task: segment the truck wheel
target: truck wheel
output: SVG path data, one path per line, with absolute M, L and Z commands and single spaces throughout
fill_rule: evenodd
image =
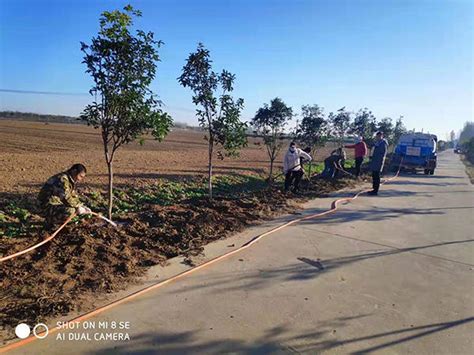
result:
M 424 169 L 424 174 L 427 175 L 431 172 L 430 171 L 429 169 Z
M 429 172 L 430 175 L 434 175 L 434 169 L 431 169 Z

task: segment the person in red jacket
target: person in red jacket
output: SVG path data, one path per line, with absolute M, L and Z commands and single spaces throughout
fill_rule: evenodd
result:
M 366 143 L 364 142 L 362 137 L 358 137 L 357 139 L 357 143 L 352 145 L 346 145 L 345 148 L 354 148 L 355 152 L 356 173 L 355 176 L 359 178 L 361 165 L 368 151 Z

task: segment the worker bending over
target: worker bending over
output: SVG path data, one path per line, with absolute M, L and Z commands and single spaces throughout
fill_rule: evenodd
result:
M 333 151 L 332 151 L 330 156 L 324 160 L 324 169 L 322 173 L 321 172 L 321 177 L 326 178 L 333 178 L 337 177 L 339 171 L 343 169 L 346 156 L 345 151 L 341 148 L 339 148 Z
M 81 164 L 74 164 L 70 169 L 50 177 L 39 192 L 38 199 L 42 215 L 45 219 L 45 228 L 49 230 L 59 224 L 61 224 L 68 218 L 75 213 L 80 214 L 86 214 L 92 211 L 80 202 L 79 198 L 75 190 L 76 183 L 83 181 L 86 175 L 86 167 Z
M 294 182 L 293 192 L 298 192 L 299 188 L 299 184 L 304 173 L 304 172 L 301 166 L 301 158 L 308 162 L 312 160 L 312 158 L 309 154 L 302 150 L 296 147 L 296 142 L 291 142 L 288 150 L 285 155 L 284 160 L 284 166 L 283 168 L 285 176 L 285 191 L 289 191 L 290 188 Z

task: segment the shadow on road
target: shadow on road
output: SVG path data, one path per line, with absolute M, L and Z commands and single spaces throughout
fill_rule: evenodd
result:
M 341 317 L 331 321 L 322 321 L 317 324 L 318 330 L 299 331 L 296 335 L 291 324 L 279 325 L 266 330 L 263 335 L 258 338 L 247 341 L 234 339 L 198 340 L 203 336 L 211 339 L 214 328 L 180 332 L 148 332 L 132 336 L 131 340 L 124 344 L 111 346 L 91 353 L 96 355 L 113 354 L 154 354 L 158 353 L 175 354 L 204 353 L 212 354 L 225 353 L 265 354 L 267 353 L 296 352 L 315 353 L 335 349 L 350 344 L 369 341 L 376 342 L 380 340 L 379 344 L 368 347 L 361 346 L 360 350 L 354 351 L 350 354 L 366 354 L 374 352 L 463 325 L 474 321 L 474 316 L 458 320 L 410 327 L 386 331 L 358 337 L 339 340 L 337 330 L 351 325 L 351 321 L 367 317 L 368 315 L 350 317 Z M 396 340 L 384 340 L 384 338 L 392 338 L 398 336 Z
M 413 196 L 426 197 L 433 197 L 432 193 L 434 192 L 430 191 L 421 192 L 417 191 L 408 191 L 394 190 L 382 188 L 379 192 L 379 196 L 375 198 L 384 197 L 409 197 Z
M 446 211 L 453 210 L 474 209 L 474 206 L 453 206 L 449 207 L 429 208 L 386 208 L 378 207 L 374 209 L 345 210 L 343 209 L 339 210 L 338 213 L 319 218 L 309 219 L 299 222 L 300 225 L 323 224 L 329 224 L 352 223 L 357 220 L 362 221 L 382 221 L 412 215 L 442 215 L 446 213 Z
M 375 252 L 352 255 L 328 259 L 321 259 L 313 260 L 304 256 L 296 258 L 299 262 L 276 268 L 259 269 L 245 272 L 240 271 L 220 273 L 213 275 L 212 280 L 205 276 L 195 276 L 197 281 L 190 286 L 186 286 L 179 289 L 179 291 L 165 291 L 173 294 L 177 292 L 191 292 L 195 290 L 207 289 L 213 293 L 217 293 L 246 290 L 257 290 L 271 287 L 277 283 L 281 284 L 288 282 L 314 280 L 323 273 L 330 272 L 365 260 L 412 252 L 417 252 L 421 250 L 449 245 L 460 244 L 474 242 L 474 239 L 449 241 L 433 244 L 403 248 L 393 248 Z M 240 262 L 247 262 L 243 259 L 239 259 Z
M 379 333 L 372 335 L 340 341 L 338 345 L 344 345 L 350 343 L 373 339 L 381 338 L 398 334 L 403 334 L 408 332 L 419 331 L 415 334 L 401 337 L 401 338 L 357 351 L 350 354 L 365 354 L 370 353 L 402 343 L 429 335 L 474 321 L 474 317 L 470 317 L 455 321 L 432 324 L 422 326 L 406 328 L 387 332 Z
M 434 193 L 435 194 L 451 194 L 464 193 L 462 194 L 469 193 L 474 194 L 474 189 L 472 190 L 453 190 L 445 191 L 447 190 L 441 191 L 433 191 L 435 190 L 427 191 L 420 191 L 412 192 L 413 194 L 424 195 L 428 197 L 432 197 Z M 381 195 L 386 193 L 384 192 L 389 191 L 393 191 L 395 196 L 398 191 L 390 190 L 381 190 Z
M 415 185 L 436 186 L 442 187 L 451 186 L 464 186 L 468 184 L 466 183 L 462 183 L 446 182 L 440 181 L 442 182 L 429 182 L 423 181 L 403 180 L 397 180 L 393 181 L 390 181 L 389 184 L 392 185 Z
M 399 175 L 400 177 L 404 177 L 418 179 L 430 179 L 428 180 L 437 179 L 464 179 L 464 176 L 446 175 L 441 175 L 437 174 L 433 175 L 427 175 L 418 173 L 416 174 L 405 171 L 406 172 L 402 171 Z M 456 168 L 456 169 L 451 168 L 451 169 L 447 168 L 447 170 L 458 170 L 461 174 L 463 171 L 463 169 Z
M 91 353 L 96 355 L 113 354 L 155 354 L 159 353 L 168 354 L 188 354 L 193 353 L 214 354 L 229 353 L 262 354 L 288 352 L 296 352 L 298 347 L 291 344 L 305 343 L 313 347 L 312 341 L 334 334 L 335 329 L 345 326 L 348 322 L 370 316 L 363 314 L 358 316 L 341 317 L 328 321 L 321 321 L 318 325 L 318 330 L 309 330 L 301 334 L 292 333 L 290 324 L 277 325 L 264 331 L 262 336 L 256 339 L 247 341 L 231 339 L 199 341 L 199 337 L 203 336 L 212 337 L 213 328 L 179 332 L 148 332 L 135 335 L 125 344 L 99 350 Z
M 330 215 L 321 218 L 305 220 L 299 223 L 303 225 L 318 224 L 329 224 L 352 223 L 356 220 L 365 221 L 383 221 L 409 215 L 441 215 L 445 213 L 444 210 L 450 209 L 449 207 L 437 209 L 435 208 L 385 208 L 379 207 L 375 209 L 344 210 L 344 209 L 339 210 L 338 213 Z M 471 206 L 466 208 L 472 208 Z
M 324 270 L 329 271 L 360 261 L 380 257 L 393 255 L 417 251 L 430 248 L 448 245 L 460 244 L 474 242 L 474 239 L 466 240 L 452 241 L 433 244 L 422 246 L 402 248 L 399 248 L 377 252 L 348 256 L 330 259 L 319 259 L 315 261 L 307 258 L 301 257 L 297 259 L 317 269 L 318 272 Z

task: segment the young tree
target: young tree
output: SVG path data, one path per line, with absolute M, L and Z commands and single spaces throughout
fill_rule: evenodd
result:
M 236 76 L 225 70 L 218 74 L 212 70 L 209 50 L 205 49 L 202 43 L 199 43 L 196 52 L 190 54 L 182 70 L 182 75 L 177 79 L 183 87 L 189 87 L 193 92 L 193 103 L 198 107 L 196 111 L 200 125 L 208 132 L 205 137 L 208 142 L 208 180 L 209 198 L 212 199 L 212 182 L 213 156 L 215 148 L 223 148 L 217 151 L 218 157 L 223 159 L 224 155 L 231 156 L 238 155 L 239 150 L 247 144 L 246 132 L 247 124 L 240 121 L 240 115 L 245 101 L 241 98 L 234 100 L 231 94 Z M 221 96 L 216 96 L 219 87 L 222 91 Z
M 372 145 L 373 137 L 377 127 L 376 117 L 366 108 L 359 110 L 353 120 L 350 130 L 351 134 L 356 134 L 364 139 L 367 144 Z
M 136 35 L 131 34 L 132 18 L 141 16 L 141 12 L 127 5 L 122 12 L 117 10 L 110 12 L 103 12 L 100 19 L 100 30 L 97 36 L 93 38 L 90 45 L 81 42 L 81 51 L 85 54 L 83 62 L 87 67 L 86 72 L 91 75 L 94 83 L 90 93 L 95 96 L 94 102 L 86 106 L 80 118 L 88 124 L 101 129 L 101 133 L 108 172 L 108 216 L 112 219 L 113 195 L 113 162 L 116 151 L 119 147 L 136 139 L 146 132 L 151 132 L 156 139 L 161 140 L 168 132 L 172 124 L 171 117 L 160 109 L 161 102 L 156 99 L 149 87 L 156 74 L 156 63 L 159 59 L 157 50 L 163 42 L 155 40 L 153 32 L 136 31 Z
M 294 127 L 291 128 L 289 134 L 289 138 L 294 141 L 297 141 L 298 139 L 298 134 L 300 127 L 300 120 L 296 119 L 295 122 Z
M 404 116 L 400 116 L 397 120 L 395 124 L 395 126 L 393 130 L 393 144 L 398 144 L 398 142 L 400 138 L 403 134 L 407 132 L 407 130 L 403 123 L 402 118 Z
M 455 134 L 454 130 L 453 129 L 450 133 L 450 142 L 454 142 L 455 140 L 456 135 Z
M 252 120 L 252 126 L 254 127 L 257 134 L 262 136 L 270 161 L 270 165 L 269 182 L 272 183 L 274 162 L 283 145 L 284 133 L 284 126 L 290 121 L 293 116 L 292 108 L 288 106 L 278 97 L 270 101 L 270 105 L 265 103 L 263 107 L 258 109 L 255 116 Z
M 304 105 L 302 108 L 302 119 L 296 131 L 296 139 L 311 149 L 311 156 L 314 156 L 317 147 L 324 146 L 327 138 L 327 122 L 324 116 L 323 109 L 317 105 Z M 311 176 L 312 160 L 309 164 L 309 176 Z
M 392 118 L 386 117 L 381 120 L 378 125 L 378 131 L 382 131 L 383 133 L 385 138 L 387 139 L 389 143 L 393 143 L 393 139 L 394 127 L 392 122 Z
M 459 144 L 463 144 L 467 142 L 473 137 L 474 137 L 474 122 L 468 122 L 465 122 L 464 126 L 460 133 L 459 138 Z M 454 140 L 455 136 L 453 133 L 451 136 L 451 140 Z
M 349 112 L 345 110 L 345 107 L 340 108 L 336 114 L 330 112 L 328 119 L 330 123 L 331 127 L 332 134 L 334 135 L 339 146 L 343 145 L 344 138 L 348 131 L 349 130 L 351 117 Z

